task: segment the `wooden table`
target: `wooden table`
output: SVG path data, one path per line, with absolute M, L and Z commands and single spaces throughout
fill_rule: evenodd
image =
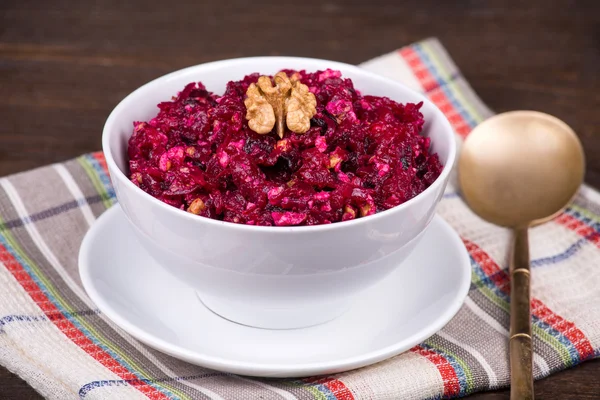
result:
M 572 126 L 580 136 L 587 154 L 587 182 L 600 188 L 600 1 L 536 1 L 510 3 L 502 0 L 474 1 L 324 1 L 312 0 L 267 2 L 238 0 L 229 2 L 136 0 L 130 1 L 2 0 L 0 6 L 0 176 L 63 160 L 100 148 L 100 131 L 109 112 L 125 95 L 142 84 L 169 71 L 212 60 L 255 55 L 298 55 L 357 63 L 426 37 L 439 37 L 474 88 L 489 106 L 498 112 L 514 109 L 536 109 L 556 115 Z M 536 382 L 538 399 L 600 399 L 600 359 Z M 40 396 L 21 380 L 0 367 L 0 399 L 36 399 Z M 507 390 L 473 395 L 474 399 L 508 399 Z

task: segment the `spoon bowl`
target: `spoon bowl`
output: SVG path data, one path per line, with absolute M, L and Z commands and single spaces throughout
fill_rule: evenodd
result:
M 516 111 L 497 115 L 485 121 L 473 130 L 463 147 L 459 163 L 459 178 L 462 191 L 467 202 L 474 212 L 486 220 L 495 224 L 513 228 L 522 227 L 545 220 L 559 212 L 572 198 L 583 181 L 584 171 L 584 159 L 582 147 L 574 131 L 566 124 L 553 116 L 533 111 Z

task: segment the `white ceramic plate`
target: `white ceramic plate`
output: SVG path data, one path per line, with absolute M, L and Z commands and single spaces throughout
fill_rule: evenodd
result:
M 151 347 L 185 361 L 220 371 L 253 376 L 276 377 L 298 377 L 339 372 L 369 365 L 405 351 L 437 332 L 456 314 L 468 293 L 470 282 L 470 264 L 468 254 L 456 232 L 437 215 L 431 223 L 423 239 L 407 261 L 381 283 L 361 294 L 352 308 L 340 317 L 322 325 L 292 330 L 270 330 L 247 327 L 226 320 L 212 313 L 199 300 L 194 290 L 170 275 L 141 249 L 123 212 L 117 204 L 100 217 L 87 234 L 82 244 L 79 259 L 80 273 L 86 291 L 102 312 L 129 334 Z

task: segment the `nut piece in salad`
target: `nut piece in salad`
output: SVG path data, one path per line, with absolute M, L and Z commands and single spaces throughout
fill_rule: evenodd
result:
M 285 72 L 279 72 L 273 77 L 274 85 L 269 76 L 261 76 L 256 83 L 249 86 L 246 93 L 247 97 L 244 102 L 247 109 L 246 117 L 250 129 L 259 134 L 266 134 L 272 131 L 273 127 L 277 124 L 277 135 L 283 139 L 286 124 L 289 130 L 296 133 L 305 133 L 310 127 L 310 119 L 316 114 L 316 99 L 313 93 L 293 75 L 291 81 Z

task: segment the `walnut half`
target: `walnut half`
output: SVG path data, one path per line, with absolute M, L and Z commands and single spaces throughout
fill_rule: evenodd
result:
M 274 84 L 268 76 L 261 76 L 256 84 L 251 84 L 247 91 L 247 97 L 244 102 L 247 109 L 246 118 L 251 129 L 257 133 L 264 134 L 271 132 L 274 126 L 277 125 L 277 134 L 282 139 L 285 129 L 284 122 L 293 133 L 305 133 L 310 127 L 310 120 L 316 112 L 316 98 L 309 90 L 307 86 L 299 82 L 294 75 L 291 81 L 284 72 L 279 72 L 273 78 Z
M 310 127 L 310 120 L 316 112 L 316 99 L 313 93 L 310 92 L 307 86 L 298 81 L 294 81 L 294 85 L 291 92 L 291 96 L 286 99 L 286 113 L 287 111 L 286 121 L 288 128 L 295 133 L 304 133 L 308 131 Z
M 259 88 L 253 84 L 247 89 L 247 97 L 244 102 L 247 110 L 246 117 L 249 121 L 248 124 L 250 128 L 257 133 L 264 134 L 271 132 L 275 124 L 276 120 L 273 108 L 261 93 Z

